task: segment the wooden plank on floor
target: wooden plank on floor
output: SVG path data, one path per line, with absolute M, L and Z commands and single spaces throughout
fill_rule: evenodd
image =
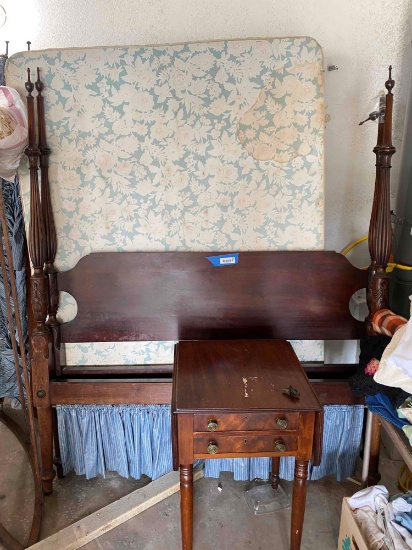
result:
M 30 547 L 29 550 L 75 550 L 94 540 L 110 530 L 127 521 L 175 493 L 179 491 L 180 485 L 180 477 L 179 472 L 171 472 L 162 477 L 99 510 L 94 513 Z M 194 482 L 203 476 L 203 471 L 201 465 L 194 473 Z
M 412 458 L 411 447 L 407 438 L 403 431 L 397 428 L 392 424 L 383 418 L 380 418 L 382 425 L 383 429 L 385 430 L 394 444 L 408 468 L 411 470 L 412 466 Z

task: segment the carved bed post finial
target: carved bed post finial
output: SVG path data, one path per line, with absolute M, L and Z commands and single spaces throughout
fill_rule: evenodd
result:
M 392 67 L 389 66 L 389 78 L 384 85 L 388 92 L 385 98 L 385 113 L 384 120 L 380 120 L 378 128 L 378 141 L 374 151 L 376 155 L 376 174 L 374 198 L 369 230 L 369 249 L 371 257 L 371 264 L 369 271 L 368 305 L 369 305 L 368 330 L 369 335 L 373 333 L 371 321 L 374 313 L 380 309 L 387 308 L 389 303 L 389 278 L 386 272 L 387 265 L 390 257 L 392 240 L 390 204 L 390 177 L 391 159 L 396 150 L 392 144 L 392 120 L 393 98 L 392 90 L 395 84 L 392 78 Z
M 30 76 L 30 69 L 27 69 L 28 77 L 25 87 L 28 93 L 27 98 L 28 122 L 28 134 L 29 142 L 25 152 L 29 160 L 30 180 L 30 227 L 28 244 L 30 257 L 33 265 L 34 271 L 37 276 L 43 275 L 43 268 L 45 260 L 44 233 L 41 211 L 40 194 L 38 180 L 38 160 L 40 156 L 40 151 L 36 143 L 35 119 L 34 100 L 32 93 L 34 89 L 34 85 L 31 81 Z M 36 321 L 40 327 L 42 317 L 38 315 Z
M 385 84 L 386 89 L 387 89 L 389 94 L 392 94 L 392 90 L 395 84 L 395 82 L 392 78 L 392 67 L 390 64 L 389 69 L 389 77 Z

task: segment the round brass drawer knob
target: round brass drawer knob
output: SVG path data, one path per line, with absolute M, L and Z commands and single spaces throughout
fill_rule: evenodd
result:
M 288 424 L 286 419 L 280 418 L 279 417 L 276 421 L 276 424 L 279 429 L 287 429 Z
M 208 419 L 207 427 L 208 431 L 213 432 L 217 430 L 218 426 L 217 420 L 211 419 L 209 421 Z
M 218 445 L 214 442 L 210 442 L 207 447 L 209 455 L 210 454 L 216 454 L 218 451 Z
M 278 452 L 285 452 L 286 448 L 286 446 L 282 440 L 278 440 L 274 442 L 275 451 Z

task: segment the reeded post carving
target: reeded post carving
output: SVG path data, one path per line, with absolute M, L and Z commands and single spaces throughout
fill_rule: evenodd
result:
M 36 324 L 34 332 L 41 334 L 47 333 L 45 325 L 47 313 L 47 281 L 43 271 L 45 258 L 44 234 L 41 208 L 39 184 L 38 179 L 38 162 L 40 155 L 40 151 L 36 143 L 34 99 L 32 95 L 34 86 L 30 79 L 30 69 L 28 69 L 28 80 L 25 86 L 27 91 L 28 127 L 29 143 L 25 153 L 29 159 L 30 181 L 30 214 L 28 248 L 33 268 L 33 273 L 31 277 L 32 297 L 32 306 Z
M 29 253 L 33 267 L 33 273 L 31 277 L 32 301 L 32 306 L 36 324 L 34 332 L 43 335 L 48 333 L 45 323 L 47 315 L 47 306 L 48 302 L 47 293 L 47 280 L 43 272 L 46 253 L 45 249 L 44 230 L 42 215 L 38 177 L 40 150 L 36 143 L 34 99 L 32 93 L 34 89 L 34 85 L 30 79 L 30 69 L 28 69 L 28 80 L 25 86 L 28 93 L 27 98 L 28 120 L 28 130 L 29 142 L 25 152 L 29 160 L 30 178 L 30 217 L 28 247 Z
M 28 134 L 29 142 L 25 152 L 29 160 L 30 178 L 30 230 L 28 246 L 30 256 L 34 270 L 38 273 L 43 272 L 43 268 L 45 260 L 44 235 L 42 222 L 40 196 L 38 180 L 38 162 L 40 155 L 40 151 L 36 143 L 34 99 L 32 93 L 34 89 L 34 85 L 30 79 L 30 69 L 27 69 L 28 77 L 25 87 L 28 93 L 27 98 L 28 120 Z M 38 314 L 35 321 L 39 318 L 39 323 L 42 323 Z M 34 311 L 39 311 L 37 307 Z
M 38 414 L 42 461 L 42 474 L 43 488 L 46 494 L 52 493 L 52 481 L 55 475 L 52 456 L 53 452 L 52 416 L 49 391 L 49 371 L 52 366 L 50 350 L 51 335 L 46 323 L 48 308 L 48 280 L 43 270 L 46 257 L 46 247 L 38 177 L 39 159 L 41 152 L 36 142 L 35 115 L 34 99 L 32 95 L 35 86 L 30 79 L 30 69 L 28 69 L 28 80 L 25 86 L 27 91 L 28 127 L 29 144 L 25 151 L 29 161 L 30 177 L 30 217 L 28 247 L 33 269 L 31 277 L 31 304 L 36 325 L 31 335 L 31 364 L 34 404 L 37 408 Z
M 57 376 L 61 374 L 60 363 L 60 338 L 59 331 L 60 325 L 57 319 L 57 314 L 59 303 L 59 297 L 57 281 L 57 272 L 54 266 L 54 263 L 57 251 L 57 237 L 52 208 L 48 169 L 49 169 L 49 160 L 50 150 L 47 144 L 45 118 L 43 89 L 44 85 L 40 78 L 40 69 L 37 67 L 37 80 L 35 84 L 38 93 L 37 98 L 38 134 L 38 146 L 40 153 L 41 183 L 41 208 L 44 227 L 45 255 L 45 265 L 44 272 L 48 279 L 48 319 L 47 323 L 52 331 L 53 338 L 54 362 Z
M 374 334 L 371 323 L 374 313 L 380 309 L 387 308 L 389 301 L 389 279 L 386 270 L 390 256 L 392 240 L 390 205 L 390 180 L 391 158 L 396 151 L 392 144 L 392 122 L 393 100 L 392 90 L 395 84 L 391 74 L 393 68 L 389 66 L 389 78 L 385 84 L 387 91 L 384 121 L 379 120 L 377 146 L 373 149 L 376 156 L 376 173 L 375 188 L 372 212 L 369 230 L 369 250 L 371 258 L 371 264 L 369 268 L 369 279 L 368 298 L 369 314 L 367 322 L 368 334 Z

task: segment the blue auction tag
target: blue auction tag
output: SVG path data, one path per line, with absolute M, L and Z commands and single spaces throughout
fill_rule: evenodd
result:
M 233 253 L 229 254 L 226 254 L 206 257 L 212 264 L 214 266 L 221 266 L 234 265 L 238 263 L 238 259 L 239 253 Z

